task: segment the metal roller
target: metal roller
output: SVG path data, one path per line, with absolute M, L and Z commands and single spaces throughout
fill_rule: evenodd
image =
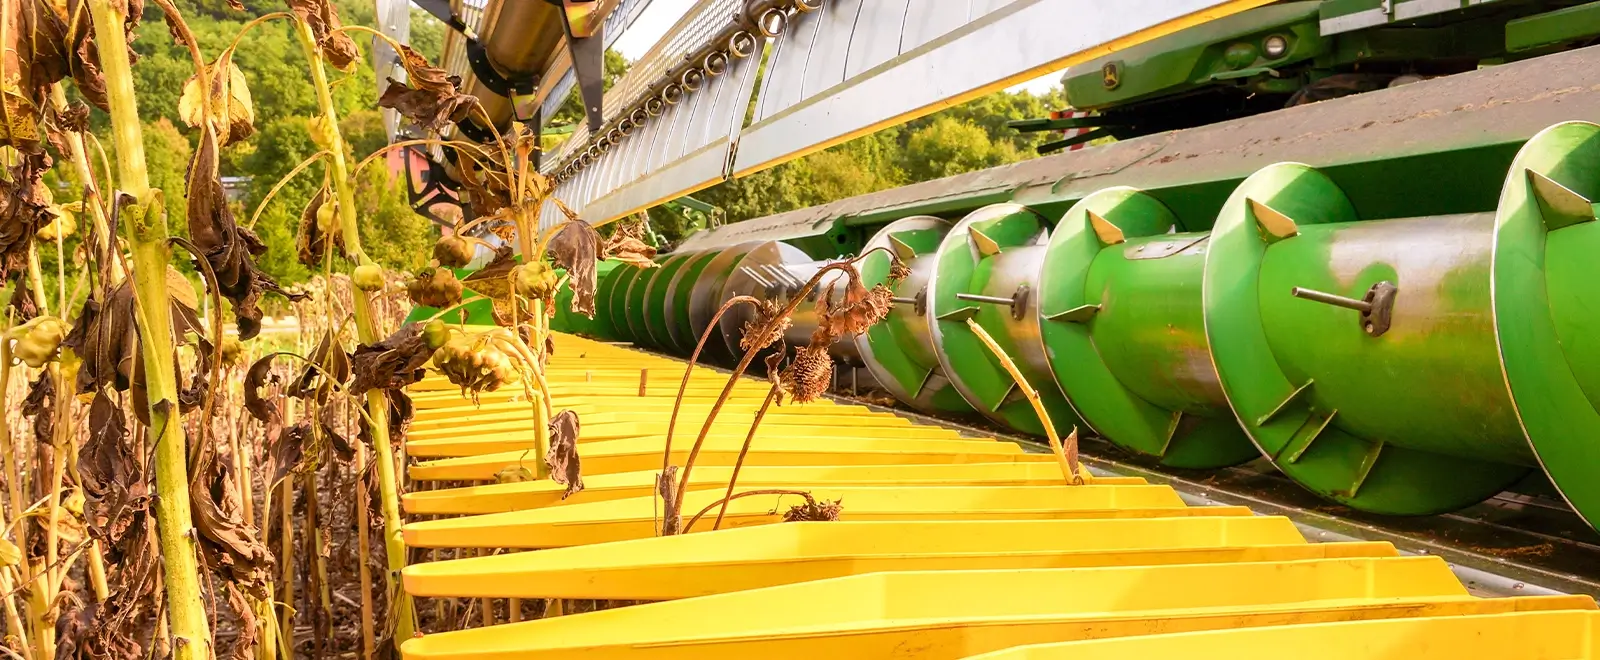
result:
M 894 287 L 895 305 L 883 320 L 855 339 L 857 351 L 865 365 L 881 385 L 904 403 L 925 412 L 964 415 L 972 414 L 974 410 L 958 392 L 943 371 L 935 350 L 925 314 L 927 285 L 933 273 L 938 247 L 952 223 L 930 216 L 914 216 L 890 223 L 878 232 L 867 244 L 863 254 L 868 255 L 857 265 L 865 286 L 870 287 L 886 283 L 891 259 L 881 251 L 869 254 L 879 248 L 890 249 L 910 269 L 910 275 Z
M 654 268 L 640 269 L 634 277 L 627 282 L 627 288 L 624 294 L 624 318 L 634 342 L 640 345 L 655 348 L 660 346 L 647 327 L 645 318 L 646 296 L 650 283 L 661 270 L 659 263 L 667 259 L 663 256 L 657 256 L 658 266 Z
M 676 350 L 668 325 L 668 296 L 667 291 L 676 274 L 697 254 L 693 253 L 675 253 L 666 256 L 661 262 L 661 266 L 651 275 L 645 291 L 642 309 L 645 327 L 658 348 L 670 351 Z
M 1524 435 L 1501 365 L 1492 278 L 1497 242 L 1494 212 L 1362 222 L 1342 190 L 1323 174 L 1302 164 L 1279 164 L 1253 174 L 1232 194 L 1215 223 L 1205 264 L 1203 289 L 1206 332 L 1223 389 L 1243 427 L 1260 449 L 1283 473 L 1320 495 L 1361 510 L 1392 514 L 1431 514 L 1467 506 L 1494 495 L 1522 478 L 1537 462 Z
M 1121 187 L 1095 192 L 1072 207 L 1058 223 L 1047 248 L 1040 277 L 1038 315 L 1052 373 L 1080 416 L 1097 434 L 1124 449 L 1174 468 L 1215 468 L 1247 462 L 1260 455 L 1234 419 L 1213 367 L 1205 334 L 1200 285 L 1209 239 L 1207 233 L 1175 233 L 1179 220 L 1162 202 L 1133 188 Z
M 830 260 L 815 260 L 801 250 L 783 243 L 774 243 L 774 249 L 752 251 L 729 278 L 723 292 L 724 301 L 738 295 L 745 295 L 785 306 Z M 843 298 L 847 275 L 840 271 L 830 271 L 794 310 L 783 340 L 790 346 L 803 346 L 809 344 L 819 322 L 815 303 L 833 287 L 834 300 Z M 720 331 L 731 353 L 739 355 L 745 324 L 755 318 L 754 311 L 750 306 L 743 306 L 727 313 L 720 321 Z M 831 354 L 840 361 L 851 366 L 863 366 L 855 344 L 855 337 L 838 337 L 829 348 Z
M 1034 309 L 1049 229 L 1043 217 L 1022 205 L 1006 203 L 987 206 L 969 214 L 954 226 L 940 244 L 927 290 L 927 317 L 936 353 L 945 374 L 973 408 L 998 423 L 1026 433 L 1044 435 L 1044 427 L 1020 388 L 965 323 L 976 318 L 1016 363 L 1045 406 L 1061 435 L 1082 424 L 1054 382 L 1039 331 L 1039 319 Z
M 713 251 L 693 252 L 683 267 L 673 274 L 667 285 L 664 300 L 668 334 L 675 352 L 686 356 L 692 353 L 698 341 L 698 336 L 693 333 L 689 314 L 691 293 L 695 282 L 706 267 L 718 254 Z
M 723 250 L 707 263 L 692 285 L 688 310 L 691 333 L 697 342 L 711 325 L 711 320 L 725 300 L 721 294 L 729 278 L 748 253 L 759 248 L 774 250 L 775 241 L 753 241 L 733 246 Z M 730 362 L 733 357 L 727 350 L 727 344 L 713 336 L 705 344 L 701 359 L 710 362 Z

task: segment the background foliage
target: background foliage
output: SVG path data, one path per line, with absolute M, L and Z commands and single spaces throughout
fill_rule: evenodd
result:
M 1008 120 L 1043 116 L 1066 105 L 1059 88 L 1050 94 L 998 93 L 831 148 L 754 175 L 705 190 L 694 197 L 722 208 L 725 222 L 735 222 L 1030 158 L 1052 135 L 1020 134 L 1005 127 Z M 276 182 L 317 150 L 306 124 L 317 109 L 302 53 L 287 21 L 273 21 L 255 28 L 240 42 L 235 59 L 247 77 L 256 112 L 256 135 L 223 151 L 223 176 L 238 177 L 244 192 L 234 212 L 246 223 Z M 134 68 L 152 183 L 166 191 L 172 230 L 182 234 L 184 178 L 196 134 L 177 117 L 178 96 L 192 69 L 189 53 L 172 40 L 158 11 L 151 2 L 133 45 L 141 57 Z M 358 174 L 358 198 L 369 255 L 384 266 L 410 270 L 425 264 L 438 231 L 407 207 L 403 180 L 377 164 Z M 300 282 L 312 275 L 293 258 L 300 212 L 320 183 L 320 167 L 311 169 L 286 186 L 260 214 L 254 228 L 270 246 L 260 265 L 284 284 Z M 379 86 L 369 57 L 362 57 L 352 72 L 334 72 L 336 100 L 352 164 L 387 143 L 380 112 L 376 108 Z M 215 57 L 250 19 L 285 9 L 280 0 L 245 0 L 246 11 L 231 10 L 224 0 L 176 0 L 208 57 Z M 650 211 L 652 227 L 671 242 L 706 224 L 706 216 L 668 204 Z M 445 27 L 426 13 L 412 9 L 411 45 L 435 63 L 441 54 Z M 374 26 L 373 4 L 359 0 L 335 0 L 344 23 Z M 554 127 L 583 121 L 576 89 L 551 122 Z M 619 53 L 606 53 L 606 88 L 627 72 L 629 64 Z M 111 144 L 104 116 L 95 113 L 101 144 Z M 53 250 L 43 251 L 45 273 L 54 271 Z M 62 185 L 57 198 L 75 199 L 74 185 Z M 364 51 L 372 46 L 367 38 L 356 39 Z M 546 144 L 557 144 L 564 136 L 552 135 Z

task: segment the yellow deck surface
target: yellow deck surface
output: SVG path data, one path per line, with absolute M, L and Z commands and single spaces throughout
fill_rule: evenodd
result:
M 1411 660 L 1600 660 L 1594 599 L 1584 596 L 1482 598 L 1471 596 L 1440 558 L 1401 556 L 1390 543 L 1309 543 L 1290 520 L 1226 506 L 1189 506 L 1173 488 L 1127 477 L 1100 477 L 1080 487 L 1066 484 L 1054 457 L 1002 441 L 963 434 L 858 405 L 823 401 L 769 410 L 745 460 L 736 492 L 779 488 L 842 504 L 837 522 L 783 522 L 783 513 L 805 499 L 795 494 L 758 494 L 731 501 L 720 531 L 711 531 L 715 510 L 683 535 L 659 536 L 662 503 L 654 494 L 668 422 L 684 367 L 681 362 L 559 334 L 547 374 L 554 409 L 577 411 L 584 490 L 563 500 L 564 486 L 548 481 L 491 484 L 506 467 L 533 467 L 533 415 L 519 385 L 470 400 L 437 376 L 411 388 L 418 412 L 406 445 L 414 487 L 404 498 L 406 544 L 453 558 L 411 565 L 402 574 L 407 592 L 423 598 L 540 599 L 648 602 L 535 620 L 450 630 L 424 624 L 427 634 L 401 643 L 402 656 L 413 660 L 542 658 L 763 659 L 987 658 L 994 660 L 1210 659 Z M 767 383 L 752 377 L 738 384 L 699 455 L 684 496 L 686 518 L 721 499 Z M 697 367 L 677 421 L 671 462 L 681 467 L 727 375 Z

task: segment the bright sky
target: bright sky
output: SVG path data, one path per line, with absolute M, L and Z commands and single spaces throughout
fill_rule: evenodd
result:
M 696 0 L 653 0 L 629 28 L 611 46 L 630 61 L 636 61 L 645 55 L 686 12 L 696 4 Z M 1012 87 L 1006 90 L 1012 92 L 1026 90 L 1036 94 L 1045 92 L 1059 84 L 1061 72 L 1055 72 Z

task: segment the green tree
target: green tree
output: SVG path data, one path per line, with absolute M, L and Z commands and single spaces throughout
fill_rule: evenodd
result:
M 399 270 L 414 271 L 425 265 L 432 256 L 432 246 L 439 233 L 427 219 L 413 212 L 408 202 L 402 182 L 378 163 L 357 174 L 356 200 L 363 213 L 364 221 L 361 226 L 364 247 L 372 260 L 386 267 Z
M 443 23 L 426 12 L 412 6 L 410 10 L 409 41 L 408 45 L 430 61 L 437 64 L 442 56 L 446 27 Z

